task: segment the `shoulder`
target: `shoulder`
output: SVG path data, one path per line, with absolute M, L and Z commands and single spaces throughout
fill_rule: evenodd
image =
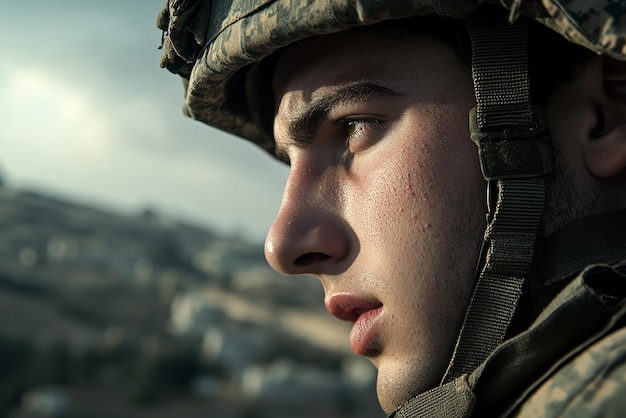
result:
M 521 418 L 540 417 L 585 417 L 621 417 L 626 416 L 626 328 L 620 328 L 597 342 L 583 351 L 544 382 L 527 400 L 521 407 L 517 416 Z

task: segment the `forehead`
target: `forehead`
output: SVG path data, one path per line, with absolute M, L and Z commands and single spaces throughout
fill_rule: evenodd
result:
M 377 50 L 384 51 L 383 44 L 390 43 L 373 31 L 353 29 L 335 34 L 314 37 L 303 40 L 287 48 L 281 55 L 275 68 L 273 83 L 275 97 L 279 97 L 288 87 L 292 90 L 306 88 L 316 80 L 320 81 L 320 75 L 325 76 L 323 80 L 324 84 L 339 84 L 353 80 L 358 77 L 363 78 L 370 78 L 384 73 L 384 68 L 379 61 L 372 59 Z
M 382 33 L 373 27 L 360 27 L 329 35 L 318 36 L 303 40 L 285 49 L 276 63 L 273 78 L 273 92 L 277 108 L 287 92 L 297 92 L 301 100 L 308 101 L 320 92 L 356 82 L 371 82 L 383 84 L 391 88 L 398 88 L 403 85 L 436 77 L 443 81 L 453 66 L 462 67 L 452 50 L 444 43 L 407 34 L 403 36 Z

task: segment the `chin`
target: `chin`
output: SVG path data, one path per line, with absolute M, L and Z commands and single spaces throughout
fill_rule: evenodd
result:
M 377 381 L 377 393 L 379 404 L 385 413 L 389 414 L 413 397 L 438 385 L 440 378 L 435 376 L 430 372 L 416 367 L 417 361 L 408 361 L 403 364 L 396 364 L 392 367 L 379 367 Z

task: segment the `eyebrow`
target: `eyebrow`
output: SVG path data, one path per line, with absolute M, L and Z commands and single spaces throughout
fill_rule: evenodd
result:
M 289 123 L 288 130 L 288 134 L 292 144 L 300 147 L 304 147 L 312 142 L 322 122 L 328 115 L 333 108 L 341 104 L 354 103 L 363 103 L 381 97 L 395 97 L 402 96 L 403 94 L 388 87 L 369 82 L 361 82 L 348 85 L 321 97 L 313 101 L 303 113 L 293 118 Z M 277 149 L 277 155 L 281 155 L 285 154 L 281 150 Z

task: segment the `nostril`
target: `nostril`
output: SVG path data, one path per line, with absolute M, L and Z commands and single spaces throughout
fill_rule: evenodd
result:
M 331 257 L 327 255 L 322 253 L 314 252 L 310 252 L 312 253 L 307 253 L 300 256 L 294 261 L 295 265 L 300 267 L 309 265 L 316 262 L 323 261 Z

